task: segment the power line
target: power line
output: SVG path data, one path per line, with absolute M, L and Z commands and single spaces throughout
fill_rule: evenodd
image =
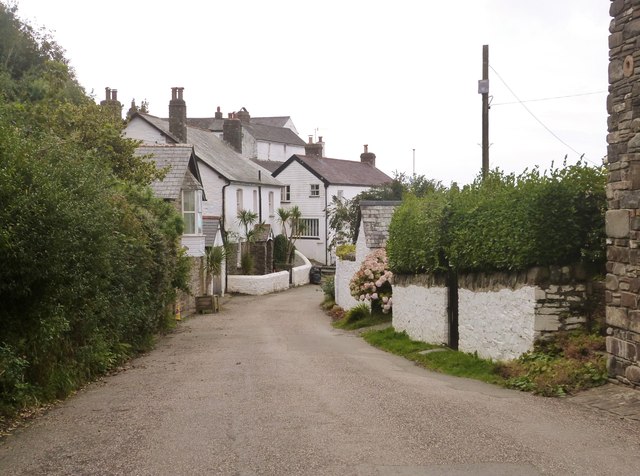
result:
M 498 103 L 492 104 L 492 107 L 496 106 L 518 104 L 532 102 L 537 102 L 554 100 L 561 99 L 577 97 L 593 95 L 606 93 L 607 91 L 603 90 L 601 91 L 597 91 L 582 93 L 567 95 L 551 97 L 533 99 L 527 100 L 508 102 Z
M 490 68 L 496 75 L 505 86 L 528 113 L 546 130 L 555 138 L 564 145 L 572 151 L 577 155 L 581 157 L 595 165 L 598 165 L 586 158 L 584 153 L 582 154 L 575 149 L 563 140 L 547 126 L 530 110 L 512 89 L 494 68 L 490 64 L 489 66 Z

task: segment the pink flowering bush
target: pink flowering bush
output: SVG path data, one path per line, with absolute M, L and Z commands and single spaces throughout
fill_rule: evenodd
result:
M 369 254 L 365 259 L 359 270 L 356 272 L 350 282 L 350 292 L 353 297 L 360 301 L 367 301 L 371 302 L 372 311 L 380 310 L 384 313 L 391 313 L 392 305 L 392 292 L 391 281 L 393 277 L 393 273 L 388 269 L 388 262 L 385 249 L 378 249 Z

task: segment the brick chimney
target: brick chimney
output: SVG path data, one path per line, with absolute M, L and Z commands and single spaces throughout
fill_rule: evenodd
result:
M 307 144 L 305 144 L 305 155 L 311 157 L 323 158 L 324 147 L 321 136 L 320 139 L 317 143 L 313 143 L 313 137 L 309 134 L 309 140 Z
M 106 86 L 105 91 L 105 99 L 100 102 L 100 105 L 107 110 L 111 111 L 115 118 L 122 119 L 122 113 L 123 105 L 118 101 L 117 96 L 117 90 Z
M 230 144 L 238 153 L 242 153 L 242 139 L 243 135 L 242 128 L 242 121 L 233 115 L 231 113 L 229 119 L 225 119 L 223 125 L 223 140 Z
M 374 153 L 368 152 L 368 146 L 366 143 L 364 146 L 364 151 L 365 152 L 360 155 L 361 162 L 369 165 L 373 167 L 375 167 L 375 160 L 376 156 Z
M 223 117 L 223 115 L 221 111 L 220 106 L 218 106 L 216 111 L 215 114 L 215 119 L 222 119 Z
M 186 104 L 183 98 L 183 87 L 172 87 L 172 98 L 169 104 L 169 128 L 171 133 L 182 143 L 187 143 Z
M 250 115 L 248 111 L 247 111 L 245 107 L 243 107 L 238 111 L 237 115 L 238 119 L 243 123 L 249 123 L 250 121 Z

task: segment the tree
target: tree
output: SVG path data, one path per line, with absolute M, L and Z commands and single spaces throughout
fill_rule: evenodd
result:
M 279 208 L 276 213 L 279 221 L 282 227 L 282 233 L 286 239 L 286 264 L 288 265 L 292 264 L 296 240 L 301 236 L 304 231 L 304 225 L 301 218 L 302 214 L 298 206 L 297 205 L 290 208 Z

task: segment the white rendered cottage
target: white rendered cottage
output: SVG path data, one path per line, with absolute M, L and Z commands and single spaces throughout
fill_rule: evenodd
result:
M 172 98 L 169 104 L 169 120 L 143 113 L 133 113 L 125 129 L 125 135 L 130 138 L 141 140 L 144 145 L 185 143 L 193 145 L 194 153 L 199 165 L 203 186 L 208 199 L 203 208 L 203 219 L 206 225 L 209 220 L 219 220 L 223 232 L 243 232 L 236 217 L 239 210 L 247 210 L 255 212 L 258 216 L 258 220 L 274 226 L 277 222 L 275 212 L 280 206 L 281 183 L 272 177 L 269 171 L 242 156 L 234 150 L 224 141 L 211 131 L 188 126 L 186 116 L 186 104 L 182 96 L 183 88 L 172 88 Z M 230 126 L 236 130 L 241 126 L 239 119 L 228 119 Z
M 353 161 L 327 158 L 323 157 L 323 144 L 320 137 L 320 142 L 307 144 L 306 155 L 294 155 L 274 170 L 272 175 L 283 184 L 281 202 L 284 208 L 297 205 L 301 211 L 305 230 L 304 235 L 296 243 L 296 247 L 308 258 L 322 264 L 331 264 L 335 258 L 329 244 L 332 238 L 328 223 L 327 207 L 335 196 L 341 199 L 351 199 L 361 192 L 392 181 L 390 177 L 375 167 L 375 154 L 369 152 L 366 145 L 360 161 Z M 268 165 L 261 161 L 261 165 Z

